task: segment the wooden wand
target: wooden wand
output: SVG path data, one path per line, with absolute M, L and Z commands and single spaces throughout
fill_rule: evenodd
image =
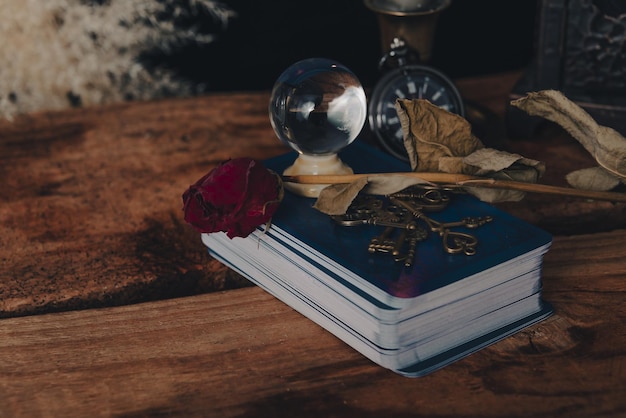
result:
M 347 184 L 362 178 L 374 179 L 380 176 L 406 176 L 441 185 L 460 187 L 479 187 L 512 190 L 533 193 L 538 193 L 574 197 L 595 200 L 626 203 L 626 193 L 600 191 L 586 190 L 540 184 L 486 178 L 475 176 L 459 174 L 424 172 L 401 172 L 399 173 L 383 173 L 340 175 L 303 175 L 283 176 L 283 181 L 302 184 Z

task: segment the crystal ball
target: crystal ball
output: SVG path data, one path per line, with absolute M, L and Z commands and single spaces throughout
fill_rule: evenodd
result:
M 366 98 L 362 85 L 353 72 L 343 65 L 333 60 L 322 58 L 311 58 L 297 62 L 286 69 L 279 77 L 275 83 L 272 91 L 269 108 L 271 125 L 280 140 L 301 154 L 321 156 L 335 154 L 355 140 L 363 127 L 367 114 Z

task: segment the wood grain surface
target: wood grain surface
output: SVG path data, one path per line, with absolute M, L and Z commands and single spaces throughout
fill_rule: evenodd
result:
M 0 317 L 130 303 L 244 286 L 249 283 L 206 256 L 198 235 L 182 219 L 182 192 L 222 160 L 244 156 L 263 159 L 286 151 L 271 129 L 268 114 L 269 94 L 218 95 L 192 100 L 176 100 L 24 116 L 12 122 L 0 122 L 0 287 Z
M 0 413 L 0 417 L 168 416 L 253 417 L 626 417 L 626 205 L 529 195 L 522 201 L 498 206 L 551 232 L 555 241 L 545 257 L 543 274 L 544 296 L 555 308 L 554 316 L 430 375 L 410 380 L 377 366 L 320 327 L 209 257 L 197 234 L 182 219 L 182 191 L 216 164 L 230 157 L 267 158 L 287 150 L 273 135 L 267 113 L 268 93 L 232 93 L 190 99 L 126 104 L 99 108 L 35 114 L 0 123 L 0 317 Z M 554 125 L 547 125 L 533 139 L 501 142 L 501 146 L 547 163 L 546 184 L 564 185 L 564 173 L 594 164 L 579 144 Z M 507 94 L 518 75 L 507 74 L 495 77 L 458 81 L 461 92 L 477 104 L 475 118 L 495 123 L 477 127 L 485 134 L 502 133 Z
M 623 300 L 625 289 L 623 274 L 626 232 L 621 231 L 589 236 L 557 238 L 545 264 L 545 296 L 555 307 L 557 313 L 547 320 L 427 376 L 411 380 L 377 366 L 321 328 L 257 287 L 119 307 L 33 316 L 0 320 L 0 416 L 21 417 L 55 416 L 72 417 L 96 416 L 320 417 L 617 417 L 626 415 L 626 388 L 625 367 L 626 313 Z

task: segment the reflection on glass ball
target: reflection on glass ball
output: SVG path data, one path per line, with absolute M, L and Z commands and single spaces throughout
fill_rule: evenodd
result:
M 366 119 L 367 106 L 365 93 L 359 80 L 348 68 L 334 61 L 323 58 L 312 58 L 297 62 L 286 69 L 277 80 L 272 91 L 269 109 L 272 127 L 280 140 L 301 154 L 312 155 L 328 155 L 335 154 L 354 140 L 360 132 Z

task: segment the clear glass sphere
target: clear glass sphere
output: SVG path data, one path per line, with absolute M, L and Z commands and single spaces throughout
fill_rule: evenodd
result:
M 273 88 L 269 107 L 270 119 L 273 129 L 280 140 L 301 154 L 312 155 L 333 155 L 354 141 L 365 123 L 367 110 L 366 97 L 360 81 L 349 69 L 335 61 L 323 58 L 311 58 L 297 62 L 286 69 L 277 80 Z

